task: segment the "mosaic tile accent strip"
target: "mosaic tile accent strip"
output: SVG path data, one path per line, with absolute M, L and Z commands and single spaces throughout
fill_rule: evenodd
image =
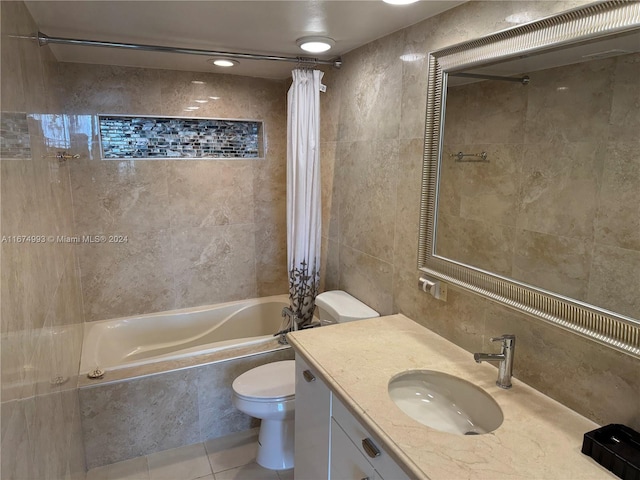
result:
M 254 121 L 194 118 L 148 117 L 134 116 L 99 116 L 99 124 L 103 159 L 113 159 L 133 158 L 142 159 L 167 158 L 217 158 L 221 159 L 234 158 L 262 158 L 262 122 Z
M 0 158 L 5 159 L 31 159 L 30 137 L 28 129 L 27 114 L 23 112 L 0 112 Z

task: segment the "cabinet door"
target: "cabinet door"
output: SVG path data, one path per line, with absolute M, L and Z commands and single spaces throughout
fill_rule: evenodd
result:
M 329 452 L 331 408 L 331 394 L 329 389 L 305 362 L 297 356 L 296 360 L 295 411 L 295 441 L 294 476 L 296 480 L 320 480 L 329 478 Z
M 330 480 L 374 480 L 379 478 L 376 472 L 367 459 L 363 456 L 337 422 L 332 418 L 331 427 L 331 455 Z

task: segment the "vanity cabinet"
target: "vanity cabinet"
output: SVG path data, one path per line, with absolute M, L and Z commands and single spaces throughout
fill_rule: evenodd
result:
M 295 390 L 296 405 L 295 414 L 295 431 L 294 474 L 296 479 L 304 480 L 327 479 L 329 470 L 330 419 L 331 411 L 331 393 L 326 385 L 304 361 L 297 354 L 296 359 Z
M 409 478 L 359 421 L 347 409 L 308 365 L 304 360 L 297 356 L 296 361 L 295 455 L 295 464 L 294 475 L 297 480 L 318 480 L 322 479 L 339 480 L 408 480 Z

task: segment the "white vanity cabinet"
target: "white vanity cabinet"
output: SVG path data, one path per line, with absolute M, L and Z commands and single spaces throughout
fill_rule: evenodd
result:
M 327 479 L 329 470 L 330 419 L 331 413 L 331 393 L 327 386 L 303 360 L 297 354 L 296 358 L 295 399 L 296 407 L 295 412 L 294 475 L 297 480 L 306 480 Z
M 409 478 L 365 428 L 347 409 L 328 387 L 298 355 L 296 361 L 295 457 L 294 475 L 296 480 L 319 480 L 323 479 L 336 480 L 408 480 Z

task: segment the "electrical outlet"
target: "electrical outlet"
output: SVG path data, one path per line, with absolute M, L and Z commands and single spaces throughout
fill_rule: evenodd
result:
M 432 280 L 426 277 L 420 277 L 418 283 L 419 288 L 421 288 L 425 293 L 429 293 L 435 298 L 447 302 L 447 291 L 448 289 L 447 284 L 437 280 Z
M 436 281 L 434 286 L 431 290 L 431 293 L 435 298 L 446 302 L 447 300 L 447 284 L 440 281 Z

